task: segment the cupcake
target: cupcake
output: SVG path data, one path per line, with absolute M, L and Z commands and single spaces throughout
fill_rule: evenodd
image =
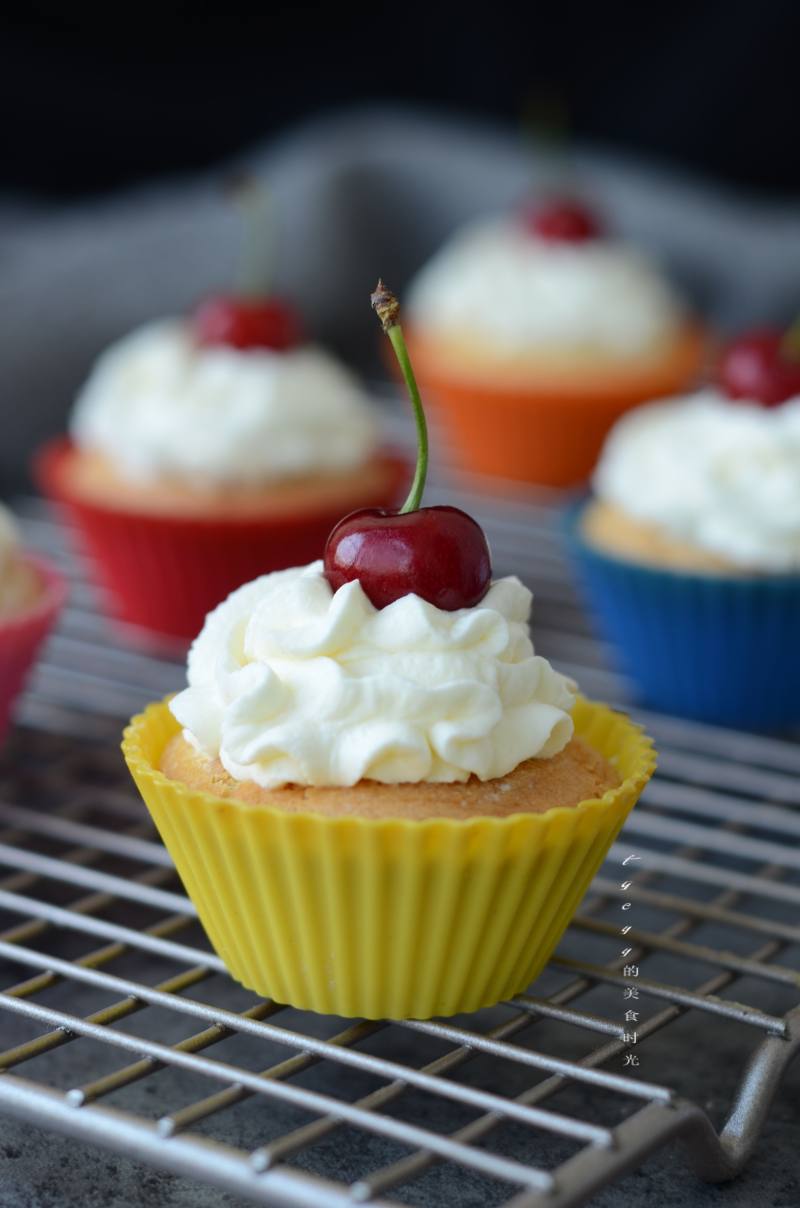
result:
M 623 417 L 609 435 L 593 478 L 593 497 L 572 510 L 568 523 L 570 542 L 589 603 L 641 700 L 652 707 L 710 722 L 755 729 L 783 728 L 800 722 L 800 644 L 797 640 L 797 618 L 800 613 L 800 359 L 782 353 L 778 334 L 770 333 L 774 368 L 767 373 L 763 333 L 736 342 L 725 354 L 717 383 L 696 393 L 646 405 Z M 752 371 L 760 356 L 763 370 Z
M 5 508 L 0 507 L 0 741 L 6 735 L 14 702 L 22 689 L 40 646 L 54 625 L 66 596 L 66 583 L 58 572 L 46 561 L 23 551 L 13 519 Z
M 372 407 L 353 376 L 329 353 L 302 340 L 292 310 L 275 300 L 222 297 L 206 301 L 189 320 L 173 318 L 149 323 L 111 346 L 98 360 L 77 399 L 70 422 L 70 438 L 53 441 L 37 456 L 36 471 L 43 493 L 66 507 L 95 563 L 115 616 L 156 635 L 186 639 L 195 635 L 206 613 L 235 587 L 260 573 L 319 556 L 330 528 L 344 510 L 394 502 L 407 476 L 404 461 L 379 448 Z
M 458 232 L 416 276 L 411 288 L 409 344 L 421 382 L 432 403 L 437 405 L 465 466 L 473 471 L 554 486 L 571 486 L 587 480 L 607 430 L 621 413 L 641 401 L 682 390 L 695 379 L 706 348 L 704 333 L 659 269 L 641 250 L 603 234 L 596 218 L 581 206 L 564 200 L 556 200 L 521 214 L 480 220 Z
M 653 769 L 652 743 L 625 716 L 578 697 L 576 685 L 534 652 L 529 630 L 530 592 L 513 576 L 492 581 L 487 541 L 476 522 L 455 507 L 419 507 L 425 476 L 423 451 L 411 495 L 401 511 L 362 510 L 347 517 L 331 531 L 322 561 L 264 575 L 238 589 L 209 615 L 189 654 L 186 689 L 133 719 L 122 742 L 125 758 L 217 952 L 237 980 L 256 992 L 297 1007 L 348 1016 L 426 1017 L 476 1009 L 522 990 L 543 967 Z M 403 346 L 392 298 L 384 289 L 375 297 L 394 344 Z M 424 451 L 424 418 L 412 385 Z

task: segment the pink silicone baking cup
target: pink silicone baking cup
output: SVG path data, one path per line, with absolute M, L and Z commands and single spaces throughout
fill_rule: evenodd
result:
M 0 741 L 6 737 L 14 703 L 24 687 L 41 645 L 56 623 L 68 591 L 66 580 L 50 563 L 37 556 L 26 554 L 23 560 L 39 574 L 43 589 L 35 604 L 18 615 L 0 621 Z

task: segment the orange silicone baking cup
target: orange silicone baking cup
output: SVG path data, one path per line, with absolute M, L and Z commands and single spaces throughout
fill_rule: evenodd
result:
M 150 705 L 125 731 L 123 749 L 128 766 L 214 947 L 235 979 L 259 994 L 296 1007 L 345 1016 L 421 1018 L 474 1010 L 513 995 L 528 985 L 544 966 L 656 764 L 652 742 L 634 722 L 605 706 L 580 699 L 574 708 L 575 731 L 616 766 L 622 784 L 574 807 L 506 817 L 473 817 L 467 820 L 329 817 L 225 799 L 166 778 L 158 769 L 165 745 L 180 730 L 165 701 Z
M 594 373 L 585 370 L 549 381 L 545 375 L 529 384 L 499 374 L 497 381 L 478 381 L 458 374 L 437 348 L 435 342 L 409 331 L 407 341 L 424 398 L 437 411 L 463 465 L 473 472 L 557 487 L 575 486 L 588 480 L 608 431 L 623 412 L 640 403 L 679 392 L 695 383 L 707 353 L 708 337 L 699 325 L 688 325 L 667 352 L 648 365 L 621 371 L 605 367 Z

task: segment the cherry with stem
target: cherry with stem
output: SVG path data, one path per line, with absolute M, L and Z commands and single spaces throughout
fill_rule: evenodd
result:
M 233 292 L 213 295 L 203 300 L 195 310 L 193 320 L 196 341 L 202 346 L 226 346 L 241 350 L 266 349 L 273 351 L 286 351 L 297 346 L 302 341 L 302 326 L 295 308 L 285 300 L 269 292 L 268 285 L 269 260 L 267 235 L 270 227 L 266 190 L 254 177 L 244 176 L 230 191 L 240 208 L 243 230 L 237 289 Z
M 420 507 L 428 470 L 428 438 L 425 414 L 398 317 L 400 303 L 380 280 L 370 299 L 397 358 L 412 403 L 417 431 L 417 461 L 413 481 L 406 501 L 399 510 L 363 509 L 352 513 L 337 524 L 327 539 L 324 554 L 324 573 L 334 591 L 355 579 L 376 608 L 382 608 L 411 593 L 448 612 L 476 605 L 483 597 L 491 584 L 491 558 L 485 534 L 474 519 L 458 508 L 447 506 Z

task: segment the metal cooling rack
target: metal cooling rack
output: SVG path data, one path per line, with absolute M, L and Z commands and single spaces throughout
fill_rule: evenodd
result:
M 565 1208 L 580 1204 L 673 1141 L 682 1140 L 690 1167 L 704 1180 L 725 1180 L 741 1169 L 752 1152 L 783 1072 L 797 1050 L 800 1027 L 800 751 L 792 743 L 640 714 L 660 745 L 660 768 L 543 976 L 524 994 L 493 1009 L 445 1021 L 368 1023 L 303 1014 L 250 995 L 230 980 L 209 946 L 127 776 L 117 749 L 121 722 L 146 701 L 181 686 L 180 661 L 138 652 L 96 612 L 90 570 L 71 554 L 71 536 L 33 499 L 19 505 L 25 541 L 61 564 L 73 580 L 71 601 L 22 702 L 19 725 L 0 763 L 0 986 L 0 1111 L 225 1189 L 252 1203 L 324 1207 L 357 1203 Z M 446 497 L 471 509 L 488 527 L 498 573 L 516 572 L 534 588 L 536 644 L 592 696 L 625 703 L 625 685 L 608 670 L 606 653 L 591 635 L 559 555 L 551 502 L 518 492 L 513 504 L 451 488 Z M 625 1023 L 625 1011 L 636 1008 L 640 1020 Z M 639 1000 L 622 997 L 634 985 Z

